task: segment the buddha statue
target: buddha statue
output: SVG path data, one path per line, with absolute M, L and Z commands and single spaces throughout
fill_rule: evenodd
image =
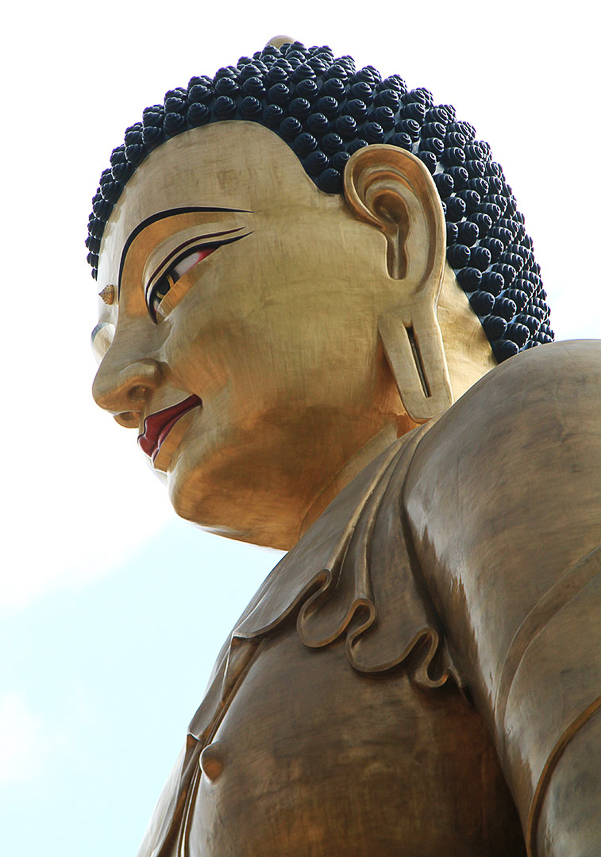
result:
M 553 343 L 546 297 L 522 217 L 502 170 L 468 124 L 422 89 L 409 90 L 398 75 L 382 80 L 373 66 L 358 70 L 350 58 L 280 38 L 254 55 L 169 93 L 129 129 L 102 176 L 89 222 L 88 256 L 100 289 L 100 317 L 92 337 L 100 363 L 93 390 L 97 403 L 136 434 L 179 515 L 223 536 L 289 551 L 262 585 L 226 641 L 139 852 L 140 857 L 372 857 L 593 857 L 601 852 L 598 749 L 600 744 L 598 623 L 601 510 L 601 346 L 595 342 Z

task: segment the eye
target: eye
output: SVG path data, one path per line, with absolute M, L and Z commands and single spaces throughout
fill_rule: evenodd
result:
M 185 289 L 179 288 L 170 293 L 179 280 L 193 268 L 220 247 L 232 244 L 252 234 L 252 232 L 246 232 L 241 235 L 237 235 L 209 243 L 198 244 L 191 246 L 196 239 L 190 240 L 184 252 L 183 245 L 179 248 L 182 252 L 171 262 L 177 251 L 164 261 L 163 273 L 159 277 L 152 276 L 146 289 L 146 302 L 151 319 L 157 324 L 157 312 L 161 317 L 166 317 L 170 311 L 181 299 L 185 293 Z M 204 239 L 230 234 L 234 232 L 239 232 L 242 227 L 236 229 L 204 236 Z
M 173 265 L 147 289 L 146 302 L 151 316 L 156 323 L 157 312 L 162 302 L 176 282 L 196 265 L 215 251 L 218 247 L 205 245 L 188 251 L 177 259 Z

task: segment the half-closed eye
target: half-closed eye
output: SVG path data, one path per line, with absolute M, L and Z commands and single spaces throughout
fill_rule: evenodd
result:
M 160 317 L 165 317 L 168 313 L 179 301 L 185 292 L 181 294 L 174 294 L 173 289 L 177 282 L 195 267 L 219 248 L 245 237 L 249 234 L 248 232 L 229 239 L 190 245 L 177 256 L 162 274 L 152 278 L 146 288 L 146 302 L 150 316 L 156 324 Z M 168 304 L 170 308 L 165 312 Z M 169 294 L 169 300 L 166 299 Z
M 157 321 L 157 312 L 163 300 L 178 280 L 204 259 L 213 253 L 218 248 L 215 246 L 204 246 L 185 253 L 161 276 L 149 290 L 146 298 L 148 309 L 153 320 Z

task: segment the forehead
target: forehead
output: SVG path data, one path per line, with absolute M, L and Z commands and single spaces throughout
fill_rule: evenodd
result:
M 121 257 L 129 237 L 141 224 L 165 211 L 190 208 L 225 209 L 247 212 L 260 212 L 270 209 L 314 204 L 327 206 L 329 196 L 319 191 L 305 172 L 293 151 L 271 131 L 254 123 L 242 121 L 225 121 L 185 132 L 161 145 L 145 160 L 130 179 L 105 228 L 101 245 L 98 281 L 100 288 L 109 283 L 117 283 Z M 216 220 L 222 215 L 217 211 L 206 213 Z

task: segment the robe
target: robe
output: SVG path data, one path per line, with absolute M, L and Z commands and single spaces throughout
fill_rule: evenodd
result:
M 440 418 L 402 437 L 349 484 L 272 572 L 244 612 L 220 654 L 208 692 L 190 724 L 186 746 L 163 793 L 141 849 L 139 857 L 205 857 L 296 855 L 500 857 L 593 856 L 601 851 L 594 801 L 599 787 L 598 766 L 589 761 L 599 742 L 600 640 L 594 612 L 601 593 L 599 535 L 601 531 L 601 346 L 584 343 L 561 344 L 513 359 L 485 377 Z

